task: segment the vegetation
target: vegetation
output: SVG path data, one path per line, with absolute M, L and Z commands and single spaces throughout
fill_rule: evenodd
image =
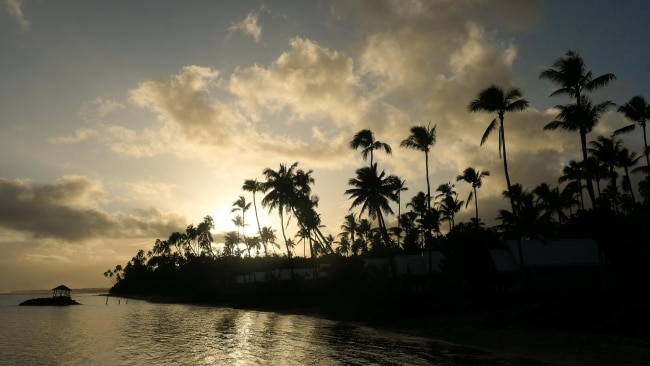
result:
M 370 157 L 369 165 L 358 168 L 345 193 L 351 201 L 337 237 L 322 234 L 317 196 L 312 193 L 313 171 L 298 168 L 298 163 L 263 169 L 264 180 L 246 179 L 241 189 L 251 193 L 258 234 L 245 236 L 246 214 L 252 204 L 242 195 L 233 203 L 232 212 L 237 214 L 234 221 L 241 230 L 226 233 L 222 245 L 215 245 L 211 232 L 215 224 L 209 215 L 196 226 L 190 224 L 183 232 L 174 232 L 165 240 L 157 239 L 151 251 L 140 250 L 125 266 L 119 265 L 103 274 L 114 281 L 113 293 L 250 306 L 277 308 L 318 307 L 322 312 L 354 317 L 363 314 L 379 317 L 402 312 L 412 315 L 451 311 L 459 294 L 475 306 L 505 306 L 490 301 L 504 298 L 503 283 L 490 258 L 489 250 L 503 248 L 505 239 L 593 238 L 597 240 L 607 267 L 616 273 L 615 284 L 609 288 L 633 290 L 649 284 L 650 272 L 646 264 L 650 257 L 650 249 L 639 238 L 647 238 L 650 233 L 650 173 L 645 128 L 649 108 L 642 97 L 634 97 L 617 111 L 643 128 L 645 151 L 629 152 L 617 135 L 632 130 L 634 124 L 614 131 L 611 137 L 598 136 L 588 143 L 588 135 L 613 103 L 609 101 L 594 103 L 584 93 L 607 85 L 615 76 L 611 74 L 593 77 L 578 52 L 570 51 L 539 75 L 560 87 L 551 96 L 567 94 L 574 99 L 568 105 L 558 105 L 558 116 L 543 129 L 579 131 L 583 158 L 581 162 L 571 161 L 563 168 L 556 184 L 543 182 L 530 190 L 511 180 L 508 170 L 504 122 L 505 112 L 524 111 L 530 105 L 518 88 L 503 89 L 492 84 L 468 104 L 469 111 L 497 113 L 480 140 L 481 146 L 496 129 L 507 187 L 502 196 L 510 202 L 510 210 L 498 210 L 499 225 L 487 227 L 480 221 L 477 192 L 491 172 L 468 167 L 456 176 L 456 181 L 468 183 L 472 187 L 465 202 L 459 200 L 454 184 L 440 183 L 433 203 L 428 171 L 430 149 L 436 141 L 436 126 L 413 126 L 400 146 L 424 152 L 427 192 L 415 192 L 401 212 L 401 196 L 408 188 L 405 180 L 378 167 L 373 155 L 374 149 L 392 153 L 390 146 L 375 139 L 372 131 L 365 129 L 355 134 L 349 144 L 353 150 L 361 148 L 363 159 Z M 398 254 L 421 254 L 424 250 L 439 250 L 445 257 L 440 274 L 399 276 L 394 259 Z M 275 229 L 259 225 L 256 193 L 264 194 L 260 201 L 262 207 L 278 213 L 286 255 L 271 254 L 268 247 L 277 248 Z M 473 201 L 475 214 L 470 222 L 456 222 L 456 214 Z M 388 270 L 366 264 L 370 258 L 386 258 Z M 299 234 L 294 238 L 288 238 L 285 230 L 293 219 Z M 630 174 L 646 174 L 635 188 L 631 182 Z M 296 256 L 294 246 L 302 241 L 304 256 Z M 290 269 L 292 280 L 282 281 L 282 269 Z M 448 232 L 443 235 L 440 229 L 443 221 L 448 221 Z M 583 188 L 588 190 L 590 201 L 585 206 Z M 632 168 L 645 156 L 646 166 Z M 391 204 L 398 205 L 396 215 Z M 509 305 L 518 302 L 509 297 Z

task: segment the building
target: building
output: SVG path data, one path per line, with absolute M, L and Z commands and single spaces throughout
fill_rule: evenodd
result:
M 600 288 L 602 284 L 602 264 L 598 243 L 592 239 L 559 239 L 555 240 L 520 240 L 508 240 L 506 249 L 489 251 L 491 258 L 500 277 L 501 287 L 518 289 L 525 287 L 535 290 L 557 291 L 568 290 L 591 290 Z

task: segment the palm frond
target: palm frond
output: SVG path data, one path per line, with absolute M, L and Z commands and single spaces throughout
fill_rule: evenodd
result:
M 635 130 L 636 125 L 635 124 L 631 124 L 629 125 L 616 130 L 613 132 L 613 136 L 616 136 L 622 134 L 631 132 Z
M 497 123 L 497 118 L 493 119 L 493 120 L 485 131 L 482 137 L 480 144 L 482 146 L 485 142 L 489 136 L 492 131 L 496 129 L 498 122 Z

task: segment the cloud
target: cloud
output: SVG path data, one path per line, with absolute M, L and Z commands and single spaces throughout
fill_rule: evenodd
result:
M 49 184 L 39 184 L 24 180 L 11 180 L 0 178 L 0 227 L 5 229 L 23 233 L 33 238 L 62 240 L 73 243 L 81 243 L 86 240 L 102 238 L 135 238 L 164 236 L 173 231 L 184 227 L 186 218 L 172 213 L 164 213 L 154 209 L 138 210 L 133 214 L 126 214 L 122 212 L 106 212 L 99 207 L 105 202 L 107 195 L 100 181 L 80 176 L 65 176 Z
M 30 23 L 25 18 L 21 7 L 22 5 L 22 0 L 5 0 L 6 8 L 10 15 L 14 17 L 20 26 L 21 30 L 26 31 L 30 29 Z
M 353 69 L 353 60 L 349 57 L 321 46 L 310 40 L 297 37 L 290 41 L 291 50 L 281 54 L 271 66 L 267 68 L 256 66 L 237 70 L 230 78 L 229 91 L 238 98 L 238 104 L 250 113 L 261 110 L 277 113 L 287 110 L 292 121 L 311 121 L 315 119 L 326 119 L 340 125 L 351 120 L 358 120 L 365 104 L 364 99 L 358 96 L 356 88 L 358 81 Z
M 258 20 L 260 11 L 250 11 L 247 15 L 242 21 L 238 22 L 232 22 L 228 29 L 229 31 L 228 36 L 229 38 L 233 32 L 240 31 L 245 34 L 252 36 L 255 42 L 255 43 L 259 43 L 261 39 L 262 33 L 262 27 L 258 24 Z M 266 10 L 263 5 L 260 10 Z
M 100 133 L 96 129 L 88 128 L 80 128 L 76 130 L 72 135 L 62 136 L 53 137 L 48 139 L 49 142 L 53 144 L 68 144 L 81 142 L 96 136 Z
M 203 144 L 223 143 L 227 144 L 240 117 L 229 106 L 211 98 L 210 89 L 217 86 L 219 72 L 210 68 L 191 65 L 184 67 L 179 74 L 168 80 L 148 80 L 140 83 L 138 87 L 129 91 L 130 101 L 136 106 L 149 110 L 157 115 L 160 122 L 173 134 L 178 132 L 188 139 Z
M 107 99 L 100 97 L 98 97 L 93 100 L 83 103 L 79 111 L 79 115 L 83 121 L 87 122 L 91 122 L 98 121 L 106 117 L 110 113 L 124 108 L 124 105 L 120 103 L 113 99 Z
M 453 180 L 467 167 L 492 171 L 479 195 L 487 202 L 482 210 L 494 212 L 508 203 L 500 197 L 504 189 L 503 162 L 498 153 L 496 134 L 480 147 L 481 136 L 495 114 L 468 112 L 467 105 L 482 90 L 494 83 L 505 89 L 519 84 L 512 67 L 519 56 L 517 46 L 497 33 L 502 28 L 524 30 L 539 18 L 539 2 L 487 1 L 377 1 L 332 2 L 333 21 L 356 29 L 356 38 L 343 47 L 335 48 L 302 36 L 295 36 L 270 64 L 239 67 L 226 76 L 214 68 L 195 65 L 187 66 L 167 78 L 143 81 L 128 92 L 130 104 L 155 116 L 142 124 L 107 123 L 103 117 L 94 127 L 94 136 L 119 154 L 138 157 L 170 154 L 187 159 L 201 160 L 216 171 L 247 169 L 246 174 L 280 162 L 300 161 L 301 167 L 327 170 L 326 180 L 342 179 L 340 185 L 328 183 L 326 188 L 343 186 L 362 158 L 347 146 L 354 133 L 363 128 L 370 128 L 377 138 L 393 146 L 393 156 L 382 155 L 375 157 L 386 170 L 408 180 L 412 195 L 425 188 L 423 154 L 398 147 L 412 125 L 437 124 L 438 139 L 429 156 L 432 186 Z M 506 139 L 511 179 L 528 187 L 544 182 L 554 184 L 567 160 L 580 158 L 578 135 L 555 131 L 544 131 L 542 127 L 556 116 L 554 110 L 538 110 L 533 106 L 528 111 L 506 114 Z M 118 110 L 107 100 L 96 100 L 94 106 L 107 106 L 108 113 Z M 68 140 L 90 138 L 92 131 L 80 130 Z M 608 117 L 601 129 L 615 124 Z M 334 193 L 339 201 L 344 188 Z M 92 117 L 102 113 L 85 113 Z

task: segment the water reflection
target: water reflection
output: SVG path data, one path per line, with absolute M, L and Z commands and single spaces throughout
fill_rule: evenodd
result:
M 85 305 L 65 308 L 28 308 L 0 303 L 0 324 L 4 325 L 0 337 L 1 364 L 13 365 L 33 364 L 47 365 L 255 365 L 542 365 L 534 362 L 509 359 L 432 339 L 408 336 L 356 325 L 302 316 L 232 309 L 173 304 L 156 304 L 134 300 L 118 303 L 112 298 L 107 305 L 104 297 L 87 296 L 77 300 Z

